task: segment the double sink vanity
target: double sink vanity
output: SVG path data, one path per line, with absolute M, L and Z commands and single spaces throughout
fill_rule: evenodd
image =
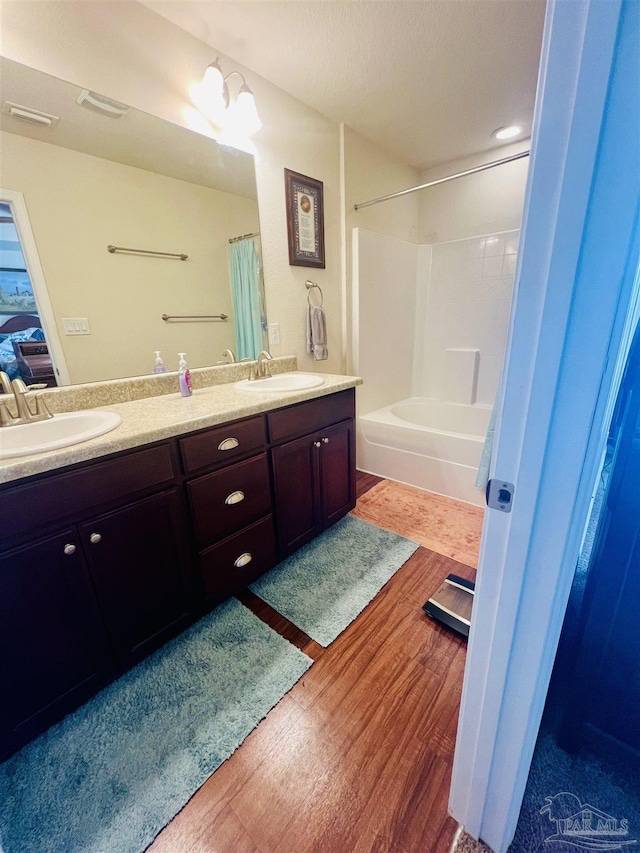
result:
M 5 696 L 0 706 L 0 759 L 7 756 L 224 599 L 248 584 L 348 512 L 355 504 L 355 377 L 276 372 L 295 369 L 294 359 L 276 359 L 273 380 L 245 381 L 245 364 L 193 372 L 196 390 L 189 399 L 166 391 L 175 376 L 105 383 L 49 393 L 55 411 L 56 394 L 72 396 L 78 409 L 93 406 L 120 419 L 116 427 L 98 437 L 35 454 L 0 458 L 0 622 L 3 636 L 0 657 Z M 117 385 L 120 402 L 101 404 L 99 386 Z M 5 436 L 18 426 L 0 429 L 0 451 Z

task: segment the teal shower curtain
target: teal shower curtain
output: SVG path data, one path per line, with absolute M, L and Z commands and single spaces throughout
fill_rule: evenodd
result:
M 235 322 L 237 353 L 238 360 L 245 358 L 256 359 L 263 347 L 259 286 L 259 271 L 256 247 L 253 239 L 245 239 L 230 244 L 230 270 Z

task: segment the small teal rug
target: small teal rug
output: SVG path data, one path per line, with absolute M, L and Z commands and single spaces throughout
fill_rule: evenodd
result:
M 221 606 L 0 765 L 0 851 L 14 853 L 141 853 L 212 773 L 237 748 L 257 724 L 308 669 L 313 661 L 269 628 L 234 599 Z
M 251 585 L 250 589 L 317 642 L 326 647 L 349 625 L 393 575 L 419 547 L 417 543 L 364 521 L 352 515 L 348 515 Z

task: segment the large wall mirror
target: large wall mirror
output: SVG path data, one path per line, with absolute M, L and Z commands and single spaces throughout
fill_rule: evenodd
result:
M 259 241 L 259 221 L 253 156 L 218 144 L 214 140 L 131 108 L 122 109 L 73 85 L 2 57 L 0 67 L 2 83 L 0 192 L 0 359 L 9 352 L 20 317 L 32 312 L 28 290 L 35 288 L 36 310 L 45 334 L 59 339 L 52 348 L 67 368 L 58 376 L 58 384 L 96 381 L 150 373 L 154 366 L 154 351 L 160 350 L 168 370 L 177 370 L 177 353 L 185 351 L 191 368 L 218 364 L 225 349 L 237 350 L 238 337 L 247 338 L 247 324 L 252 323 L 256 349 L 266 348 L 266 316 Z M 247 296 L 236 287 L 238 276 L 247 277 L 246 267 L 254 268 L 250 308 L 242 307 Z M 155 254 L 108 251 L 108 246 L 187 256 L 187 260 Z

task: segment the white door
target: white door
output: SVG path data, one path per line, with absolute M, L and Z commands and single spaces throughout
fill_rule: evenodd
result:
M 593 485 L 607 431 L 611 405 L 635 317 L 638 288 L 638 212 L 640 200 L 640 4 L 633 0 L 551 0 L 547 11 L 525 213 L 491 475 L 516 484 L 511 514 L 489 509 L 486 513 L 450 800 L 450 811 L 472 836 L 481 838 L 497 853 L 504 853 L 512 839 L 530 766 Z

